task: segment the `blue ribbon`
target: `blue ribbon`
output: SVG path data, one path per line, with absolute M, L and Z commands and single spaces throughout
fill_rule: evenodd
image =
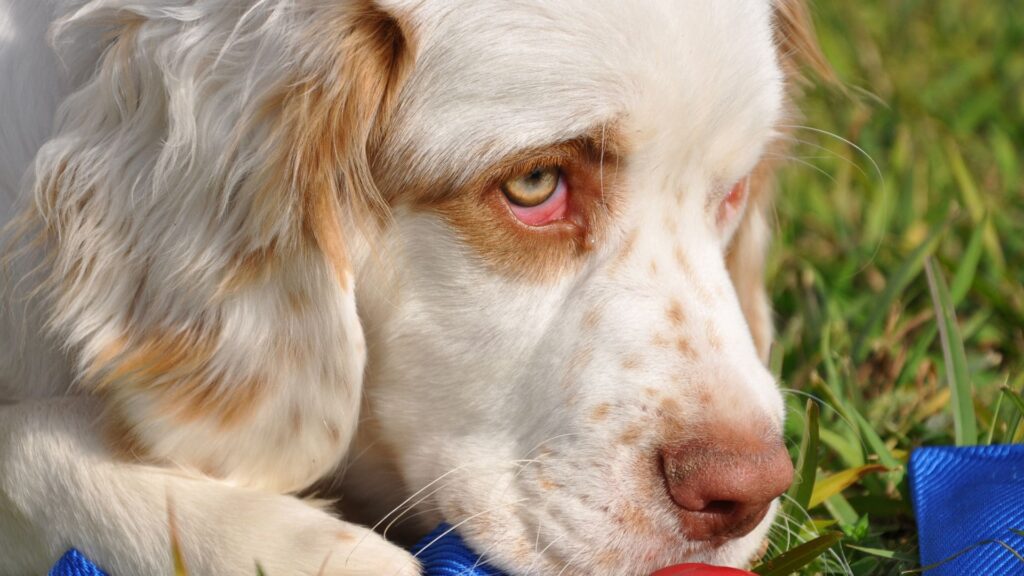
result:
M 1024 445 L 998 445 L 963 447 L 927 447 L 913 451 L 909 467 L 912 496 L 919 536 L 920 560 L 923 567 L 938 564 L 935 568 L 925 571 L 925 576 L 1003 575 L 1024 575 L 1024 562 L 1015 556 L 1004 544 L 1024 556 L 1024 537 L 1013 530 L 1024 530 Z
M 63 555 L 49 572 L 49 576 L 109 576 L 92 563 L 76 549 L 72 549 Z

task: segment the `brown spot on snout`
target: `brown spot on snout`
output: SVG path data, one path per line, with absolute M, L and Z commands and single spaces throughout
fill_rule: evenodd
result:
M 670 302 L 666 312 L 666 316 L 669 322 L 672 326 L 677 328 L 683 325 L 684 318 L 684 314 L 682 306 L 679 300 L 673 297 Z
M 635 353 L 630 353 L 623 357 L 621 363 L 622 369 L 630 371 L 638 369 L 641 365 L 641 358 L 639 354 Z
M 584 314 L 581 325 L 585 331 L 589 332 L 597 328 L 601 320 L 601 313 L 600 309 L 596 307 L 592 307 Z
M 557 490 L 563 487 L 562 485 L 547 478 L 540 478 L 539 483 L 541 488 L 546 491 L 552 491 Z
M 676 337 L 675 346 L 679 353 L 686 358 L 691 360 L 697 358 L 697 353 L 690 342 L 683 336 Z
M 713 351 L 721 351 L 722 347 L 722 341 L 717 328 L 712 320 L 708 320 L 705 324 L 706 337 L 709 345 Z
M 682 413 L 682 408 L 678 401 L 671 397 L 664 397 L 660 403 L 659 408 L 664 415 L 670 417 L 679 417 Z
M 590 416 L 591 420 L 595 422 L 599 422 L 605 420 L 609 415 L 611 411 L 611 405 L 607 403 L 601 403 L 594 407 L 592 411 Z
M 611 265 L 611 270 L 614 274 L 630 257 L 633 254 L 639 232 L 635 229 L 630 232 L 613 258 Z
M 639 425 L 635 424 L 627 427 L 620 435 L 617 442 L 624 445 L 633 445 L 637 443 L 643 435 L 644 428 Z

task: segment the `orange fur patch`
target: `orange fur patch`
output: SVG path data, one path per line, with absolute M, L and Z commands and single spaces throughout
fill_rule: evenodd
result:
M 621 365 L 624 370 L 630 370 L 628 371 L 637 370 L 641 365 L 641 358 L 639 354 L 635 353 L 630 353 L 623 357 L 621 361 Z
M 599 422 L 605 420 L 609 415 L 611 411 L 611 405 L 607 403 L 601 403 L 594 407 L 591 413 L 590 419 L 595 422 Z
M 177 335 L 151 336 L 130 345 L 123 340 L 117 340 L 95 358 L 88 372 L 95 375 L 97 390 L 102 392 L 116 389 L 122 394 L 127 391 L 140 394 L 157 396 L 164 412 L 170 414 L 183 423 L 209 419 L 223 429 L 234 427 L 252 415 L 263 400 L 268 387 L 262 379 L 253 377 L 226 383 L 223 378 L 211 365 L 216 348 L 216 336 Z
M 444 184 L 426 183 L 413 201 L 413 208 L 437 213 L 456 230 L 463 241 L 470 246 L 487 266 L 503 276 L 539 283 L 547 282 L 573 271 L 600 240 L 606 227 L 616 212 L 623 140 L 614 126 L 601 127 L 576 139 L 513 154 L 504 160 L 482 171 L 479 177 L 467 185 L 451 191 L 439 198 L 430 191 L 447 188 Z M 560 166 L 568 189 L 568 218 L 540 227 L 526 226 L 515 217 L 500 190 L 502 181 L 541 166 Z
M 677 328 L 682 326 L 685 317 L 681 303 L 678 299 L 672 298 L 666 312 L 666 316 L 672 326 Z
M 691 360 L 696 359 L 698 355 L 692 344 L 683 336 L 676 337 L 675 344 L 676 350 L 684 357 Z
M 644 429 L 639 425 L 632 425 L 628 427 L 619 435 L 618 442 L 624 445 L 633 445 L 637 443 L 643 435 Z

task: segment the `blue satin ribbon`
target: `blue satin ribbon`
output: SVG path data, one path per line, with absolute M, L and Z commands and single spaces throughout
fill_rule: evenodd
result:
M 412 548 L 412 553 L 417 556 L 424 568 L 424 576 L 504 576 L 501 572 L 483 563 L 478 555 L 471 551 L 459 535 L 448 525 L 443 523 Z
M 995 576 L 1024 575 L 1024 563 L 1008 547 L 1024 557 L 1024 537 L 1013 530 L 1024 531 L 1024 444 L 963 447 L 928 447 L 915 450 L 912 454 L 909 468 L 912 497 L 916 517 L 922 566 L 939 565 L 924 572 L 925 576 L 991 575 Z
M 72 549 L 63 555 L 49 572 L 49 576 L 108 576 L 107 574 L 89 561 L 85 556 L 75 549 Z

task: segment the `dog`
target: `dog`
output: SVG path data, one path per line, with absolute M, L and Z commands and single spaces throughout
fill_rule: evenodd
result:
M 756 557 L 794 472 L 781 437 L 784 403 L 765 362 L 773 333 L 763 277 L 773 172 L 793 119 L 802 70 L 824 66 L 806 10 L 799 0 L 672 1 L 206 0 L 0 0 L 0 216 L 6 227 L 0 347 L 0 574 L 40 574 L 71 546 L 114 574 L 170 574 L 172 534 L 192 575 L 319 574 L 334 576 L 418 574 L 417 560 L 387 536 L 415 537 L 444 519 L 490 562 L 513 575 L 645 574 L 680 561 L 743 566 Z

